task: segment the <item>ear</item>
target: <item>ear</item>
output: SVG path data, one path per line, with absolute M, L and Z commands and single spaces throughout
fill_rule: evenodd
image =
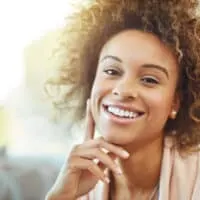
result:
M 176 93 L 174 97 L 174 99 L 172 104 L 171 111 L 169 115 L 169 116 L 171 119 L 175 119 L 179 110 L 180 106 L 180 97 L 178 93 Z

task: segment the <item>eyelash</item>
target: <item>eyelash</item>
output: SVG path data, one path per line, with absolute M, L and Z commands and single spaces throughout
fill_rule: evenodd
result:
M 151 77 L 147 76 L 149 77 L 144 77 L 141 79 L 143 83 L 144 82 L 146 84 L 154 85 L 159 84 L 159 81 L 153 77 Z
M 114 76 L 121 74 L 120 73 L 120 72 L 114 69 L 107 69 L 102 72 L 106 73 L 107 75 Z
M 155 78 L 150 76 L 146 76 L 142 78 L 141 77 L 141 81 L 145 84 L 150 85 L 155 85 L 159 84 L 159 81 Z M 110 76 L 116 76 L 120 75 L 120 72 L 118 70 L 112 69 L 105 69 L 103 72 Z

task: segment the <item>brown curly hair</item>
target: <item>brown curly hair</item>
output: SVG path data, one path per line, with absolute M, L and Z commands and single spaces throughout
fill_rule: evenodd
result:
M 185 149 L 197 147 L 200 142 L 200 36 L 200 18 L 197 13 L 198 1 L 192 0 L 150 0 L 93 0 L 89 5 L 79 6 L 79 10 L 71 16 L 67 18 L 67 22 L 60 43 L 57 53 L 64 49 L 63 55 L 64 59 L 59 68 L 59 75 L 57 79 L 51 79 L 47 81 L 47 85 L 56 86 L 61 86 L 66 85 L 70 86 L 59 101 L 54 101 L 54 105 L 59 109 L 68 111 L 73 110 L 76 116 L 76 120 L 84 118 L 86 101 L 89 98 L 97 67 L 98 59 L 101 49 L 108 39 L 118 32 L 127 29 L 135 29 L 150 32 L 156 35 L 167 45 L 168 45 L 176 56 L 179 63 L 180 70 L 179 81 L 177 85 L 177 91 L 180 95 L 180 110 L 176 119 L 167 121 L 166 127 L 166 134 L 171 134 L 172 130 L 176 130 L 175 138 L 180 149 Z M 72 104 L 75 100 L 77 104 Z

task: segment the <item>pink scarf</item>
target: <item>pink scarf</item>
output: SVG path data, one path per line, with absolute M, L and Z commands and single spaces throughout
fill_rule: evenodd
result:
M 166 138 L 164 147 L 161 173 L 159 189 L 159 200 L 200 200 L 200 152 L 194 152 L 190 154 L 186 155 L 180 154 L 174 146 L 172 138 Z M 87 195 L 83 197 L 79 198 L 79 200 L 108 200 L 109 185 L 104 184 L 99 181 L 94 190 L 93 190 Z

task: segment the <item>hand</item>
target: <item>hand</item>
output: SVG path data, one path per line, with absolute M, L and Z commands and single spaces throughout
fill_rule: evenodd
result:
M 124 159 L 128 158 L 129 154 L 125 150 L 118 146 L 111 144 L 107 142 L 102 138 L 94 139 L 94 134 L 95 124 L 91 113 L 90 106 L 90 101 L 88 100 L 87 104 L 86 121 L 87 123 L 85 135 L 85 139 L 83 143 L 74 147 L 69 155 L 68 159 L 62 168 L 56 182 L 53 187 L 48 196 L 47 200 L 62 200 L 66 199 L 73 200 L 81 196 L 87 194 L 91 190 L 92 190 L 99 180 L 103 181 L 107 184 L 109 183 L 109 179 L 105 173 L 105 169 L 112 170 L 113 173 L 120 174 L 122 173 L 120 167 L 113 161 L 117 157 Z

